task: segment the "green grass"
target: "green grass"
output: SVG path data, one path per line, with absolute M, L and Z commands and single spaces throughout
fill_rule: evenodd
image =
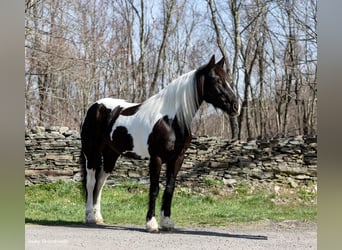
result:
M 311 201 L 316 199 L 316 194 L 303 189 L 299 189 L 291 195 L 285 194 L 287 200 L 285 204 L 274 202 L 279 195 L 266 190 L 250 192 L 247 184 L 239 183 L 233 192 L 222 192 L 222 185 L 211 180 L 208 180 L 206 191 L 199 193 L 185 187 L 177 187 L 174 196 L 172 210 L 172 218 L 178 226 L 197 225 L 227 225 L 232 222 L 237 222 L 235 223 L 265 220 L 279 221 L 288 220 L 315 221 L 317 214 L 316 202 Z M 25 213 L 26 223 L 45 224 L 53 224 L 84 223 L 85 202 L 82 196 L 80 183 L 68 183 L 59 181 L 55 183 L 25 187 Z M 131 224 L 144 225 L 145 217 L 147 211 L 148 193 L 148 186 L 128 182 L 113 186 L 105 186 L 102 194 L 102 214 L 106 224 Z M 160 210 L 162 191 L 157 201 L 156 211 Z

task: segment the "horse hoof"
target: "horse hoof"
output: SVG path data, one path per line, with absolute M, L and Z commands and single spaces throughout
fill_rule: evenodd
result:
M 174 229 L 174 222 L 169 218 L 171 217 L 165 216 L 164 217 L 164 213 L 162 210 L 160 218 L 161 229 L 164 231 L 173 231 Z
M 104 223 L 103 219 L 90 218 L 86 218 L 85 223 L 88 225 L 100 225 L 104 224 Z
M 153 217 L 148 221 L 146 223 L 146 228 L 147 232 L 154 233 L 160 232 L 159 231 L 159 229 L 157 221 L 155 217 Z
M 101 214 L 99 215 L 96 214 L 95 217 L 95 223 L 98 224 L 103 224 L 104 222 Z
M 85 224 L 90 225 L 96 225 L 97 224 L 96 220 L 87 220 L 86 219 Z
M 146 228 L 147 232 L 150 233 L 159 233 L 159 228 L 154 229 L 156 228 Z
M 90 225 L 95 224 L 97 224 L 97 221 L 94 214 L 91 212 L 89 214 L 88 212 L 85 219 L 85 223 Z
M 165 225 L 161 227 L 161 230 L 164 231 L 170 232 L 174 230 L 174 224 L 170 225 L 165 226 L 167 225 Z
M 104 223 L 104 221 L 102 220 L 96 220 L 95 224 L 99 225 L 103 225 Z

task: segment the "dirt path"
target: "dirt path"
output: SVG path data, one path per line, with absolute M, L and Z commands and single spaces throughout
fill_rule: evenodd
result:
M 248 224 L 239 224 L 226 227 L 210 227 L 178 228 L 172 232 L 163 232 L 155 234 L 146 233 L 142 227 L 134 226 L 127 226 L 107 225 L 91 227 L 80 225 L 55 226 L 25 225 L 26 249 L 42 249 L 46 250 L 55 249 L 102 249 L 121 250 L 150 249 L 161 249 L 165 250 L 184 249 L 188 250 L 193 249 L 240 249 L 317 249 L 317 224 L 313 222 L 303 223 L 292 221 L 277 223 L 267 222 Z

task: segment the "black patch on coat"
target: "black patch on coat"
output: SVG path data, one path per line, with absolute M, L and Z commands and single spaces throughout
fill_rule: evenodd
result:
M 157 155 L 165 159 L 171 155 L 175 148 L 176 136 L 175 132 L 173 128 L 174 120 L 169 118 L 168 116 L 164 116 L 162 119 L 158 120 L 156 124 L 154 126 L 151 133 L 148 138 L 148 149 L 149 153 L 152 157 Z
M 126 108 L 122 109 L 122 112 L 121 110 L 120 115 L 127 116 L 131 116 L 135 114 L 138 110 L 141 105 L 142 104 L 140 104 Z
M 120 113 L 122 110 L 123 109 L 119 106 L 118 106 L 112 110 L 109 114 L 107 120 L 107 127 L 106 134 L 108 134 L 109 135 L 113 126 L 114 126 L 114 124 L 120 114 Z
M 112 137 L 112 146 L 121 153 L 127 151 L 129 151 L 133 150 L 134 145 L 133 144 L 133 139 L 131 135 L 128 132 L 127 128 L 126 128 L 122 126 L 118 126 L 113 132 Z

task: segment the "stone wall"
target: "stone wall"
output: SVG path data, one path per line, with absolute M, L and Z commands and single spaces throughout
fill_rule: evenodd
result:
M 177 179 L 179 185 L 199 185 L 209 180 L 222 180 L 226 185 L 232 186 L 240 180 L 287 183 L 293 186 L 300 182 L 307 180 L 317 181 L 317 137 L 298 136 L 296 137 L 282 138 L 267 140 L 255 140 L 247 142 L 231 142 L 225 139 L 214 137 L 202 137 L 194 138 L 190 147 L 187 151 L 183 165 Z M 81 177 L 79 164 L 80 144 L 79 133 L 66 127 L 54 127 L 48 128 L 36 127 L 25 132 L 25 185 L 50 182 L 60 179 L 79 181 Z M 107 182 L 114 183 L 130 179 L 144 183 L 148 183 L 148 161 L 134 160 L 121 157 L 117 162 L 115 170 Z M 162 175 L 166 174 L 162 170 Z

